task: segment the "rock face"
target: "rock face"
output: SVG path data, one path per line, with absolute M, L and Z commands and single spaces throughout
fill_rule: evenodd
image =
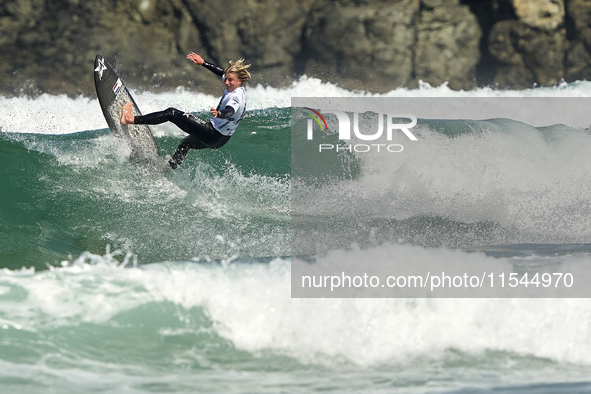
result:
M 567 44 L 565 24 L 565 9 L 562 0 L 512 0 L 517 19 L 500 21 L 493 26 L 490 33 L 489 46 L 490 52 L 499 63 L 498 71 L 494 82 L 504 87 L 529 87 L 536 83 L 544 85 L 556 85 L 565 75 L 565 67 L 564 60 Z
M 352 1 L 337 2 L 326 0 L 316 2 L 309 15 L 303 30 L 303 50 L 297 72 L 325 80 L 338 82 L 345 87 L 352 88 L 378 89 L 382 85 L 399 86 L 408 84 L 413 80 L 414 66 L 414 48 L 416 44 L 416 26 L 419 16 L 419 0 L 371 1 L 362 2 Z
M 591 2 L 584 0 L 569 0 L 566 5 L 566 27 L 568 42 L 565 66 L 565 80 L 578 80 L 590 78 L 591 70 Z
M 481 36 L 481 31 L 476 18 L 466 6 L 460 5 L 459 1 L 447 0 L 422 0 L 420 19 L 417 25 L 417 35 L 415 63 L 415 76 L 437 86 L 447 81 L 452 89 L 468 89 L 474 87 L 476 83 L 476 66 L 480 58 L 479 43 Z
M 532 27 L 520 21 L 509 20 L 496 23 L 490 35 L 490 51 L 499 63 L 499 66 L 495 82 L 504 87 L 529 87 L 536 83 L 548 86 L 557 84 L 564 75 L 564 57 L 566 46 L 566 33 L 564 28 L 558 29 L 546 30 Z
M 94 90 L 90 69 L 97 53 L 103 54 L 120 72 L 130 86 L 141 86 L 151 89 L 173 89 L 177 86 L 196 87 L 201 91 L 219 90 L 221 85 L 218 80 L 205 70 L 199 70 L 184 57 L 192 50 L 221 66 L 242 57 L 253 64 L 254 83 L 286 84 L 293 79 L 293 71 L 300 49 L 301 30 L 312 2 L 304 1 L 295 6 L 284 1 L 228 0 L 223 6 L 236 12 L 226 12 L 218 3 L 202 0 L 52 0 L 6 0 L 0 6 L 0 71 L 4 77 L 0 86 L 0 92 L 7 94 L 33 94 L 42 92 L 92 95 Z
M 198 68 L 184 58 L 191 50 L 224 67 L 229 60 L 244 58 L 252 65 L 253 83 L 284 86 L 303 74 L 335 83 L 347 88 L 383 92 L 402 86 L 417 87 L 419 79 L 436 86 L 447 81 L 453 89 L 470 89 L 480 85 L 521 88 L 588 78 L 591 74 L 591 0 L 490 0 L 485 2 L 470 0 L 304 0 L 297 2 L 282 0 L 226 0 L 222 3 L 205 0 L 5 0 L 0 4 L 0 95 L 52 93 L 94 95 L 91 70 L 95 55 L 100 52 L 111 61 L 131 87 L 169 90 L 179 86 L 219 94 L 220 82 L 206 71 Z
M 476 19 L 466 6 L 460 5 L 458 0 L 430 0 L 332 1 L 326 0 L 316 2 L 304 29 L 303 59 L 306 63 L 301 70 L 305 74 L 335 81 L 346 87 L 379 90 L 384 87 L 407 86 L 416 86 L 417 80 L 422 79 L 437 84 L 449 81 L 455 88 L 472 88 L 475 84 L 475 67 L 479 58 L 478 46 L 481 33 Z

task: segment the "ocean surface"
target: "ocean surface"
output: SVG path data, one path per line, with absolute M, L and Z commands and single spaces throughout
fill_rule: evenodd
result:
M 321 299 L 291 298 L 291 246 L 291 97 L 575 97 L 591 98 L 590 81 L 522 91 L 477 90 L 461 92 L 425 85 L 416 90 L 399 89 L 380 95 L 348 90 L 314 79 L 303 78 L 284 89 L 255 86 L 248 88 L 248 113 L 230 142 L 218 151 L 191 151 L 182 166 L 173 172 L 129 162 L 130 150 L 109 132 L 96 99 L 43 95 L 36 98 L 0 98 L 0 393 L 488 393 L 591 393 L 591 300 L 586 298 L 327 298 Z M 333 259 L 353 262 L 365 259 L 386 263 L 391 255 L 410 264 L 418 258 L 444 263 L 537 265 L 586 268 L 591 262 L 591 111 L 586 124 L 526 124 L 495 119 L 469 126 L 460 120 L 422 129 L 419 149 L 388 164 L 355 159 L 354 168 L 317 194 L 331 196 L 353 190 L 382 190 L 367 206 L 381 210 L 360 210 L 359 217 L 373 215 L 389 224 L 378 229 L 372 242 L 340 248 L 313 257 L 318 264 Z M 169 93 L 131 91 L 143 113 L 173 106 L 204 117 L 219 98 L 178 89 Z M 184 134 L 172 125 L 151 127 L 163 155 L 171 155 Z M 377 169 L 390 168 L 393 176 L 387 178 Z M 318 212 L 331 212 L 319 199 Z M 388 206 L 396 207 L 384 217 L 377 217 Z

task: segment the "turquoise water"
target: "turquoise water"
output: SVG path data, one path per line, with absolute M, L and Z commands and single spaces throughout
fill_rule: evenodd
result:
M 253 87 L 251 109 L 232 140 L 219 151 L 190 152 L 184 165 L 174 172 L 129 163 L 129 150 L 107 131 L 96 100 L 43 96 L 34 100 L 1 98 L 0 115 L 0 230 L 0 393 L 184 393 L 205 392 L 266 393 L 349 392 L 402 393 L 482 392 L 519 393 L 591 393 L 590 300 L 579 299 L 293 299 L 290 294 L 291 248 L 291 157 L 300 147 L 291 145 L 289 95 L 364 95 L 305 79 L 287 90 Z M 367 204 L 347 210 L 361 224 L 370 216 L 373 236 L 353 248 L 343 247 L 317 260 L 385 259 L 394 255 L 411 264 L 422 259 L 470 264 L 541 264 L 582 268 L 591 262 L 591 222 L 589 215 L 591 134 L 583 127 L 564 125 L 534 127 L 501 119 L 478 122 L 424 122 L 419 131 L 423 144 L 408 148 L 407 155 L 373 161 L 358 157 L 329 157 L 326 162 L 308 162 L 304 168 L 312 177 L 319 166 L 331 166 L 335 175 L 331 184 L 312 188 L 318 221 L 331 218 L 341 207 L 330 203 L 363 189 Z M 391 95 L 520 95 L 585 96 L 591 84 L 579 83 L 554 89 L 496 93 L 486 90 L 456 93 L 442 88 L 392 91 Z M 212 97 L 179 92 L 167 94 L 140 94 L 135 97 L 144 112 L 174 104 L 194 108 L 204 117 Z M 154 128 L 155 138 L 163 154 L 171 154 L 183 135 L 172 126 Z M 89 112 L 81 123 L 66 114 L 59 123 L 54 119 L 71 106 Z M 40 112 L 31 113 L 32 102 Z
M 190 155 L 186 164 L 178 171 L 170 174 L 163 170 L 128 164 L 128 150 L 106 130 L 56 135 L 2 133 L 0 141 L 2 152 L 2 182 L 7 193 L 2 198 L 5 248 L 0 252 L 5 267 L 13 269 L 23 266 L 39 268 L 60 262 L 70 255 L 78 256 L 85 251 L 102 252 L 107 244 L 133 252 L 142 263 L 176 260 L 189 260 L 195 257 L 221 259 L 235 256 L 272 256 L 289 254 L 289 137 L 288 120 L 277 118 L 277 131 L 261 132 L 256 135 L 237 135 L 228 149 L 217 151 L 210 150 Z M 178 143 L 178 138 L 166 137 L 157 139 L 161 149 L 172 153 Z M 245 128 L 252 124 L 255 113 L 244 120 Z M 283 139 L 277 139 L 272 133 L 283 133 Z

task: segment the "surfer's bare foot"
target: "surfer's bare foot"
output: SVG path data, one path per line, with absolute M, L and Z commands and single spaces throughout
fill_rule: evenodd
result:
M 132 103 L 128 103 L 124 105 L 122 112 L 121 124 L 133 124 L 134 122 L 135 117 L 132 113 Z

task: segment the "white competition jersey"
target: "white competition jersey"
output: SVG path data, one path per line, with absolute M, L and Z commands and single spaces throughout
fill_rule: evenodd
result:
M 244 87 L 240 87 L 229 93 L 226 88 L 219 104 L 219 110 L 223 110 L 230 106 L 234 109 L 234 113 L 231 117 L 226 119 L 213 117 L 211 118 L 211 122 L 215 129 L 224 135 L 231 136 L 236 131 L 238 124 L 245 114 L 246 106 L 246 93 Z

